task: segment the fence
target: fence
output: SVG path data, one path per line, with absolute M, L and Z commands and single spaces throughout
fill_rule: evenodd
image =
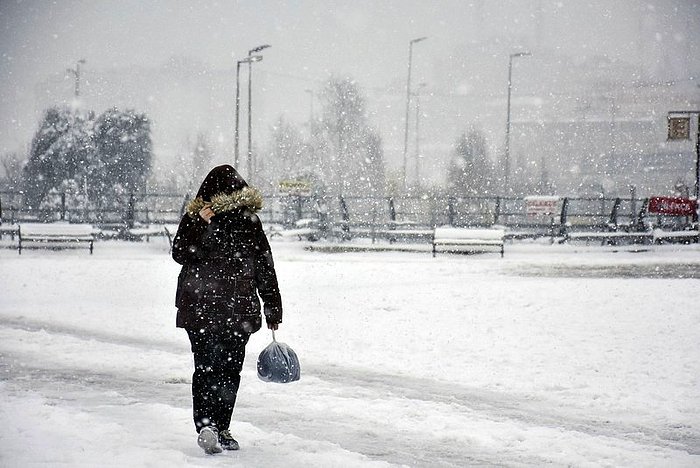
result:
M 645 211 L 646 200 L 634 198 L 589 198 L 565 197 L 560 199 L 556 212 L 545 215 L 528 215 L 526 199 L 517 197 L 384 197 L 378 198 L 346 196 L 321 198 L 276 195 L 267 198 L 260 215 L 265 223 L 291 227 L 301 220 L 319 220 L 334 228 L 349 232 L 360 233 L 399 228 L 431 228 L 438 225 L 467 226 L 482 227 L 496 225 L 504 226 L 512 236 L 549 235 L 567 230 L 598 230 L 621 226 L 633 229 L 645 221 L 659 226 L 676 227 L 689 224 L 691 220 L 668 217 L 648 218 Z M 179 223 L 187 200 L 182 194 L 162 193 L 129 194 L 109 206 L 93 206 L 84 202 L 80 194 L 52 193 L 38 208 L 26 206 L 20 192 L 0 192 L 0 220 L 5 223 L 65 221 L 93 224 L 104 228 L 117 226 L 128 228 L 140 225 Z

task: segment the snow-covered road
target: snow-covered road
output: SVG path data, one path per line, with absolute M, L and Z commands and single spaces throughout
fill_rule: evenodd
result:
M 254 359 L 270 338 L 260 331 L 250 341 L 233 431 L 244 449 L 207 458 L 196 445 L 190 420 L 191 359 L 185 333 L 174 328 L 173 291 L 178 269 L 161 244 L 126 245 L 100 243 L 91 257 L 82 252 L 0 252 L 0 399 L 0 466 L 81 466 L 431 466 L 697 466 L 700 462 L 700 372 L 699 251 L 695 246 L 633 253 L 539 245 L 498 256 L 443 256 L 403 253 L 360 253 L 337 255 L 304 252 L 299 244 L 273 243 L 287 314 L 278 338 L 292 345 L 302 360 L 302 381 L 287 385 L 266 384 L 255 378 Z

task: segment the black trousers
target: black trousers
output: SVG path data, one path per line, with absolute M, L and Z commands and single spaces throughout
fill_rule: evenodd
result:
M 197 433 L 205 426 L 214 426 L 220 431 L 229 429 L 231 419 L 240 383 L 240 375 L 245 355 L 245 347 L 250 337 L 249 333 L 223 328 L 216 331 L 206 330 L 187 330 L 191 344 L 191 348 L 194 355 L 194 371 L 192 379 L 193 417 Z

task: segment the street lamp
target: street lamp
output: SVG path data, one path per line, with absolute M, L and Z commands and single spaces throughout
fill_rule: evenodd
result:
M 240 67 L 242 63 L 248 63 L 248 64 L 262 60 L 262 56 L 251 56 L 237 62 L 236 77 L 236 88 L 235 111 L 235 121 L 234 144 L 234 165 L 238 170 L 239 160 L 239 124 L 240 102 L 240 88 L 239 83 Z
M 80 65 L 86 63 L 86 59 L 81 59 L 77 61 L 75 69 L 69 68 L 67 70 L 68 73 L 72 73 L 75 77 L 75 85 L 74 94 L 76 98 L 78 98 L 80 92 L 79 88 L 80 76 Z
M 509 158 L 510 148 L 511 108 L 512 77 L 512 68 L 513 58 L 526 56 L 530 56 L 531 52 L 520 52 L 509 55 L 508 81 L 507 104 L 507 117 L 506 136 L 504 158 L 504 191 L 509 191 L 509 181 L 510 163 Z
M 420 83 L 417 90 L 415 94 L 416 98 L 416 138 L 415 142 L 416 152 L 416 185 L 420 188 L 420 161 L 422 157 L 420 150 L 420 118 L 421 112 L 420 93 L 421 89 L 425 88 L 428 85 L 425 83 Z
M 409 120 L 410 102 L 411 90 L 410 85 L 411 81 L 412 59 L 413 45 L 428 38 L 426 37 L 420 37 L 409 41 L 408 75 L 407 77 L 406 96 L 405 132 L 404 138 L 403 161 L 403 174 L 402 178 L 404 191 L 406 190 L 407 174 L 407 158 L 408 136 Z
M 694 193 L 696 206 L 696 210 L 692 220 L 697 223 L 700 216 L 700 110 L 684 110 L 680 111 L 670 111 L 668 114 L 668 141 L 679 140 L 689 140 L 691 132 L 690 128 L 691 124 L 691 116 L 697 117 L 697 131 L 695 143 L 696 156 L 695 165 L 695 170 Z
M 249 178 L 252 177 L 253 172 L 252 137 L 251 128 L 252 130 L 252 62 L 250 60 L 248 70 L 248 144 L 247 167 L 247 174 Z M 259 52 L 267 48 L 271 47 L 271 45 L 265 44 L 253 48 L 248 51 L 248 57 L 251 58 L 253 53 Z M 262 60 L 262 55 L 257 55 L 261 58 L 258 61 Z

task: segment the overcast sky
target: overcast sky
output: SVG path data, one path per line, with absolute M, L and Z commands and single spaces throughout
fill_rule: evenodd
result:
M 545 47 L 578 57 L 602 55 L 644 65 L 670 75 L 662 78 L 686 80 L 699 69 L 700 49 L 697 44 L 700 34 L 700 2 L 689 0 L 638 1 L 624 0 L 504 0 L 482 1 L 359 0 L 345 2 L 324 0 L 252 1 L 146 0 L 83 1 L 76 0 L 38 1 L 0 0 L 0 152 L 15 150 L 32 135 L 40 109 L 34 109 L 36 84 L 74 65 L 78 58 L 87 59 L 85 69 L 104 70 L 114 67 L 159 66 L 173 56 L 195 57 L 218 69 L 232 69 L 251 47 L 262 44 L 273 45 L 265 53 L 264 66 L 266 71 L 322 81 L 330 74 L 349 74 L 365 86 L 380 86 L 405 80 L 408 40 L 426 35 L 430 39 L 419 45 L 422 64 L 448 58 L 470 44 L 486 41 L 499 42 L 514 50 L 524 47 Z M 670 60 L 659 57 L 668 49 Z

